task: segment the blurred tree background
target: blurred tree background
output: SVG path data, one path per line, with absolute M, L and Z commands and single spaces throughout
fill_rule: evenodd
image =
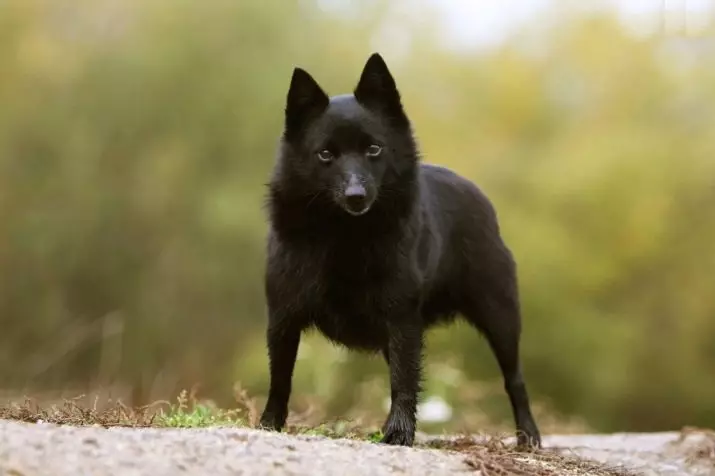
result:
M 0 389 L 8 395 L 85 392 L 106 388 L 139 404 L 173 395 L 198 383 L 202 394 L 230 406 L 234 380 L 260 399 L 268 384 L 262 275 L 266 226 L 263 200 L 281 126 L 285 95 L 293 66 L 304 66 L 333 94 L 351 91 L 370 52 L 381 51 L 394 72 L 427 162 L 445 165 L 478 182 L 495 202 L 506 238 L 518 260 L 524 312 L 523 363 L 531 395 L 554 413 L 601 431 L 676 429 L 685 424 L 715 426 L 715 154 L 715 17 L 701 18 L 698 32 L 656 30 L 649 35 L 627 28 L 611 10 L 570 7 L 556 1 L 500 43 L 488 48 L 457 48 L 444 41 L 449 28 L 437 21 L 434 4 L 425 0 L 338 2 L 318 1 L 62 0 L 3 0 L 0 12 Z M 428 339 L 425 397 L 441 397 L 453 410 L 452 417 L 438 428 L 480 430 L 481 420 L 468 417 L 475 407 L 503 423 L 511 420 L 495 363 L 483 340 L 464 325 L 433 331 Z M 386 368 L 380 359 L 350 354 L 313 335 L 303 341 L 295 376 L 293 409 L 319 401 L 326 416 L 380 413 L 389 391 Z

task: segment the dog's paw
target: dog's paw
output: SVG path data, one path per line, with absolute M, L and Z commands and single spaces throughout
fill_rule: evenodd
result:
M 406 422 L 402 422 L 391 419 L 387 421 L 383 429 L 383 438 L 381 439 L 381 443 L 392 445 L 409 447 L 413 446 L 415 435 L 415 426 Z
M 285 419 L 273 413 L 269 412 L 264 412 L 260 420 L 259 425 L 259 429 L 271 431 L 281 431 L 285 423 Z
M 517 448 L 521 450 L 526 450 L 526 451 L 539 449 L 542 447 L 541 438 L 540 434 L 537 428 L 535 427 L 528 427 L 522 430 L 517 430 Z
M 384 435 L 381 441 L 381 443 L 390 445 L 412 447 L 414 442 L 414 434 L 410 434 L 409 432 L 396 430 L 385 434 Z

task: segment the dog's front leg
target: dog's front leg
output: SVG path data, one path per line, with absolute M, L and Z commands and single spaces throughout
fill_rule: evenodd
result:
M 267 331 L 267 343 L 269 355 L 270 373 L 270 383 L 269 396 L 259 424 L 262 428 L 280 431 L 285 424 L 288 413 L 288 405 L 292 384 L 292 378 L 300 340 L 301 328 L 296 325 L 296 321 L 285 317 L 281 318 L 273 312 L 269 317 L 269 325 Z
M 417 311 L 408 315 L 402 315 L 401 319 L 388 323 L 388 348 L 385 356 L 389 363 L 391 391 L 391 408 L 387 419 L 383 427 L 383 443 L 406 446 L 412 446 L 414 441 L 416 426 L 416 411 L 418 394 L 420 390 L 421 376 L 421 364 L 423 340 L 423 330 Z

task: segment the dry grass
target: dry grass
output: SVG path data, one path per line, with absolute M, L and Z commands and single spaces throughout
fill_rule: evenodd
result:
M 48 423 L 79 426 L 96 425 L 104 427 L 122 426 L 129 427 L 147 427 L 154 426 L 157 414 L 156 404 L 138 408 L 131 408 L 118 401 L 105 403 L 101 407 L 96 404 L 89 408 L 81 406 L 76 402 L 84 397 L 80 397 L 66 400 L 61 404 L 55 404 L 44 408 L 35 400 L 27 398 L 21 403 L 10 403 L 0 408 L 0 418 L 5 419 L 17 420 L 30 423 Z
M 223 410 L 217 407 L 211 401 L 198 399 L 195 390 L 181 392 L 174 403 L 162 399 L 142 407 L 131 407 L 118 400 L 94 398 L 91 405 L 86 405 L 87 397 L 82 395 L 69 399 L 64 399 L 57 403 L 42 404 L 35 399 L 26 397 L 21 401 L 12 401 L 0 406 L 0 419 L 9 419 L 32 423 L 42 422 L 62 425 L 83 426 L 119 427 L 183 427 L 220 426 L 226 424 L 255 427 L 258 417 L 258 412 L 254 399 L 249 398 L 246 392 L 237 384 L 233 387 L 237 404 L 235 409 Z
M 514 445 L 506 443 L 504 438 L 494 436 L 485 438 L 477 438 L 469 436 L 466 436 L 447 441 L 441 440 L 432 441 L 429 446 L 458 452 L 467 456 L 466 462 L 483 476 L 579 476 L 583 475 L 604 476 L 635 476 L 636 473 L 569 455 L 565 455 L 545 449 L 530 451 L 518 450 Z

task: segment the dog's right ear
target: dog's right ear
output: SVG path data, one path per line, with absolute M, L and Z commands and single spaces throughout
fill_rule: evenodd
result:
M 300 68 L 295 68 L 293 72 L 286 102 L 285 113 L 285 128 L 286 136 L 294 136 L 302 131 L 308 122 L 313 119 L 327 108 L 330 99 L 309 73 Z

